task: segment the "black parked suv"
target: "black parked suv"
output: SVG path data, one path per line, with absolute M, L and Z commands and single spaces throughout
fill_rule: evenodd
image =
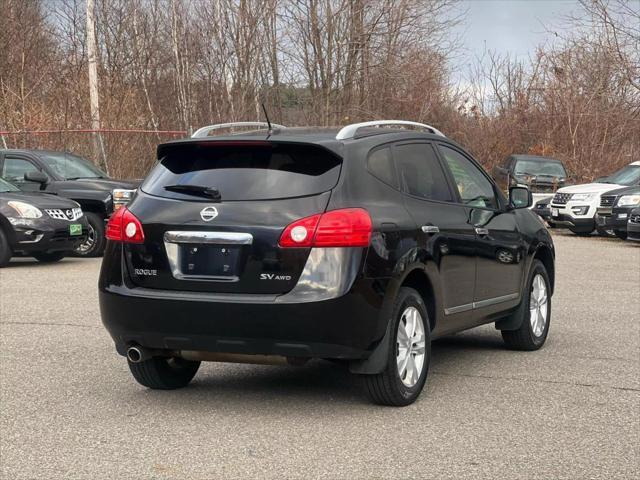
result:
M 540 200 L 553 195 L 558 189 L 565 186 L 568 176 L 566 169 L 561 161 L 553 158 L 531 155 L 519 155 L 510 155 L 505 161 L 502 166 L 495 167 L 493 172 L 501 188 L 505 191 L 512 186 L 527 186 L 533 193 L 534 203 Z
M 612 230 L 618 238 L 627 239 L 627 225 L 631 211 L 635 208 L 640 207 L 640 186 L 633 186 L 614 189 L 603 194 L 600 198 L 600 204 L 596 211 L 595 219 L 596 225 L 599 230 Z
M 24 191 L 40 191 L 72 199 L 80 204 L 89 225 L 89 230 L 85 240 L 76 247 L 76 255 L 93 257 L 102 255 L 105 245 L 104 232 L 106 220 L 118 206 L 126 204 L 133 195 L 137 186 L 136 182 L 113 180 L 89 161 L 72 153 L 40 150 L 0 149 L 0 175 Z
M 7 265 L 13 256 L 31 256 L 42 262 L 56 262 L 72 253 L 77 246 L 86 240 L 88 229 L 87 223 L 79 204 L 71 200 L 46 194 L 22 192 L 16 187 L 0 177 L 0 267 Z
M 507 201 L 491 179 L 466 151 L 430 126 L 391 120 L 350 125 L 338 131 L 318 129 L 282 129 L 216 137 L 197 137 L 159 145 L 158 162 L 129 206 L 113 215 L 107 227 L 108 241 L 98 285 L 102 320 L 138 382 L 150 388 L 169 389 L 187 386 L 203 360 L 300 364 L 312 357 L 345 361 L 353 373 L 362 374 L 373 401 L 389 405 L 406 405 L 416 400 L 427 378 L 432 339 L 494 321 L 509 348 L 534 351 L 543 345 L 548 334 L 554 278 L 554 245 L 540 218 L 529 209 L 532 194 L 525 188 L 514 186 Z M 405 123 L 423 131 L 401 129 Z

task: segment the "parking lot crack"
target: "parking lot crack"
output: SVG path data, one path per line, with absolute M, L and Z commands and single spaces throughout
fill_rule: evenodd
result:
M 96 325 L 87 325 L 72 323 L 67 323 L 45 322 L 30 322 L 8 321 L 0 322 L 0 325 L 4 324 L 25 325 L 34 325 L 39 326 L 37 325 L 52 326 L 65 326 L 87 328 L 101 328 Z
M 521 377 L 509 377 L 488 375 L 472 374 L 451 373 L 441 372 L 433 372 L 434 375 L 452 376 L 456 377 L 479 378 L 495 380 L 503 380 L 522 381 L 561 385 L 565 385 L 583 387 L 592 387 L 617 390 L 640 392 L 640 388 L 616 386 L 612 386 L 599 384 L 579 382 L 571 382 L 555 380 L 550 380 Z

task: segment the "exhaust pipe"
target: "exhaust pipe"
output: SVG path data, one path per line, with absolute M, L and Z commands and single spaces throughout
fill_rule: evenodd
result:
M 135 345 L 137 346 L 132 346 L 127 349 L 126 354 L 128 360 L 132 363 L 139 363 L 147 360 L 152 357 L 151 352 L 145 348 Z

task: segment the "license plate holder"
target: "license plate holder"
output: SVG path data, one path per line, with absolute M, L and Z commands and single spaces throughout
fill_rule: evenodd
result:
M 557 208 L 551 208 L 551 216 L 554 217 L 558 217 L 559 215 L 559 209 Z
M 214 244 L 182 244 L 178 246 L 180 250 L 179 257 L 179 264 L 180 272 L 186 277 L 203 277 L 227 278 L 231 279 L 238 276 L 238 267 L 242 251 L 242 247 L 238 246 L 220 245 Z

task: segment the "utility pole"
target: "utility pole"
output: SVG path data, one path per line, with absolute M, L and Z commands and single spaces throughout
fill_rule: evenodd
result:
M 87 0 L 86 5 L 86 28 L 87 42 L 88 64 L 88 76 L 89 82 L 90 104 L 91 124 L 94 149 L 94 155 L 99 166 L 108 174 L 108 169 L 102 136 L 100 131 L 101 127 L 99 108 L 99 92 L 97 68 L 97 51 L 95 21 L 95 0 Z

